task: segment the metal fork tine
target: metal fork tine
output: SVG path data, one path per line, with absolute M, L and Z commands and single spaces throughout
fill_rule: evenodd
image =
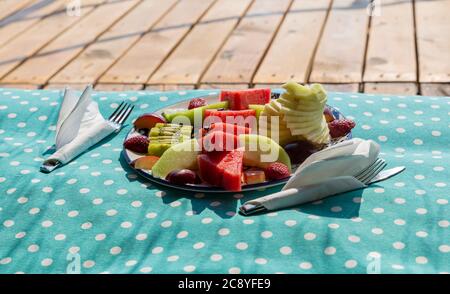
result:
M 122 119 L 120 119 L 118 123 L 121 125 L 124 123 L 133 110 L 134 109 L 134 105 L 132 106 L 130 107 L 132 108 L 129 108 Z
M 354 177 L 358 179 L 359 179 L 369 172 L 376 166 L 380 163 L 380 159 L 379 158 L 370 165 L 358 174 Z
M 108 119 L 109 120 L 111 120 L 113 117 L 119 110 L 124 103 L 124 101 L 121 102 L 121 103 L 110 116 Z
M 121 116 L 123 115 L 126 110 L 128 106 L 127 103 L 124 103 L 122 108 L 116 115 L 112 120 L 114 123 L 118 123 L 118 120 L 119 122 Z
M 374 165 L 368 170 L 362 174 L 360 176 L 359 174 L 358 180 L 361 180 L 359 181 L 364 182 L 364 179 L 366 179 L 368 175 L 371 175 L 375 169 L 376 171 L 382 164 L 383 166 L 384 160 L 380 159 L 378 159 Z
M 382 164 L 375 169 L 360 181 L 366 184 L 370 182 L 373 178 L 374 177 L 382 170 L 386 167 L 387 163 L 383 161 Z
M 117 119 L 114 121 L 119 124 L 122 119 L 130 107 L 131 106 L 127 103 L 125 103 L 125 106 L 123 110 L 120 115 L 118 115 Z
M 115 122 L 116 122 L 118 118 L 121 114 L 125 108 L 127 106 L 125 105 L 127 104 L 123 103 L 120 108 L 120 110 L 119 108 L 117 112 L 110 120 L 110 121 Z

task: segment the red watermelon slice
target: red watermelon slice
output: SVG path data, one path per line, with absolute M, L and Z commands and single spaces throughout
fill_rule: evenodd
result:
M 270 102 L 271 92 L 270 88 L 263 88 L 261 89 L 252 89 L 232 91 L 226 91 L 228 90 L 221 91 L 220 98 L 221 101 L 229 101 L 229 108 L 232 110 L 241 110 L 248 109 L 249 104 L 261 104 L 263 105 Z
M 214 123 L 223 122 L 223 123 L 236 124 L 243 127 L 249 126 L 251 128 L 256 128 L 257 123 L 256 118 L 256 112 L 254 109 L 238 110 L 227 110 L 205 109 L 205 116 L 204 125 L 208 126 Z M 249 117 L 253 117 L 255 119 L 246 119 Z
M 230 191 L 240 191 L 241 189 L 243 150 L 239 149 L 228 152 L 215 152 L 198 155 L 197 159 L 199 167 L 199 175 L 202 180 L 214 186 L 218 186 Z
M 239 140 L 237 136 L 233 134 L 220 131 L 216 131 L 214 132 L 210 132 L 201 138 L 202 142 L 201 146 L 203 147 L 202 149 L 207 152 L 220 151 L 231 151 L 237 148 Z
M 211 124 L 209 132 L 215 132 L 219 131 L 229 133 L 236 135 L 245 134 L 249 134 L 251 131 L 251 129 L 247 127 L 234 124 L 230 124 L 221 122 L 217 123 L 215 123 Z

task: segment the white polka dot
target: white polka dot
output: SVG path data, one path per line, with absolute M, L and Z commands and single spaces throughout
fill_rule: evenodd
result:
M 152 254 L 159 254 L 163 252 L 164 250 L 164 248 L 159 246 L 152 249 Z
M 437 136 L 441 136 L 441 132 L 439 131 L 434 130 L 434 131 L 431 132 L 432 136 L 439 137 Z
M 415 145 L 422 145 L 423 143 L 424 142 L 420 139 L 414 139 L 413 142 Z
M 437 204 L 444 205 L 448 204 L 448 200 L 446 199 L 444 199 L 440 198 L 442 199 L 437 199 L 436 202 Z
M 33 245 L 28 246 L 28 252 L 33 253 L 38 251 L 39 249 L 39 245 L 35 244 L 31 244 Z
M 188 231 L 181 231 L 177 234 L 177 238 L 180 239 L 186 238 L 189 234 Z
M 49 187 L 44 187 L 42 190 L 43 192 L 48 193 L 52 192 L 53 190 L 53 188 Z
M 354 235 L 350 235 L 348 238 L 349 241 L 355 243 L 361 242 L 360 241 L 360 237 Z
M 194 244 L 193 247 L 195 249 L 200 249 L 204 247 L 205 245 L 206 244 L 202 242 L 198 242 Z
M 417 264 L 425 264 L 429 261 L 428 260 L 426 257 L 422 256 L 417 256 L 415 260 Z
M 334 255 L 336 252 L 336 248 L 334 247 L 330 247 L 332 246 L 325 248 L 324 250 L 324 254 L 329 255 Z
M 373 210 L 374 213 L 380 214 L 384 212 L 384 209 L 379 207 L 375 208 Z
M 112 162 L 112 160 L 108 159 L 106 159 L 101 162 L 104 164 L 111 164 Z
M 101 241 L 105 239 L 106 238 L 106 234 L 102 233 L 99 234 L 98 233 L 95 237 L 96 242 L 97 241 Z
M 12 260 L 12 258 L 10 257 L 7 257 L 0 259 L 0 264 L 3 265 L 9 264 Z
M 305 234 L 304 235 L 304 239 L 310 241 L 315 239 L 316 238 L 316 234 L 309 232 Z
M 446 220 L 442 220 L 438 222 L 438 225 L 443 228 L 445 228 L 449 227 L 450 222 Z
M 86 230 L 91 228 L 92 227 L 92 223 L 88 222 L 86 222 L 82 224 L 81 227 L 82 229 Z
M 435 183 L 435 186 L 438 187 L 446 187 L 446 184 L 442 182 L 437 182 L 439 183 Z
M 424 231 L 417 231 L 416 234 L 417 237 L 424 238 L 428 236 L 428 233 Z
M 68 249 L 68 250 L 71 254 L 75 254 L 79 252 L 80 251 L 80 247 L 76 246 L 73 246 Z
M 347 260 L 345 263 L 345 267 L 351 269 L 351 268 L 355 268 L 357 265 L 357 261 L 355 260 Z
M 137 235 L 136 236 L 136 240 L 142 241 L 147 239 L 147 234 L 145 233 L 141 233 Z
M 78 191 L 82 194 L 85 194 L 90 192 L 90 189 L 88 188 L 83 188 Z
M 224 236 L 229 235 L 230 231 L 228 228 L 223 228 L 219 229 L 218 233 L 220 236 Z
M 11 118 L 16 118 L 17 116 L 17 114 L 15 113 L 9 113 L 7 116 L 7 117 L 13 119 Z
M 394 222 L 396 225 L 405 225 L 406 223 L 406 221 L 402 219 L 395 219 Z
M 401 250 L 405 248 L 405 244 L 401 242 L 397 241 L 399 242 L 394 242 L 393 245 L 394 248 L 398 250 Z
M 426 194 L 426 191 L 424 190 L 417 189 L 419 190 L 415 190 L 415 194 L 419 195 L 423 195 Z
M 382 142 L 385 142 L 389 139 L 385 136 L 380 136 L 379 135 L 378 140 Z
M 71 211 L 69 211 L 67 215 L 69 216 L 67 217 L 75 217 L 79 215 L 79 212 L 75 210 Z
M 53 262 L 54 261 L 50 258 L 46 258 L 41 261 L 41 265 L 45 267 L 50 266 Z
M 53 224 L 53 222 L 49 220 L 46 220 L 41 223 L 42 227 L 46 227 L 47 228 L 52 226 Z
M 378 235 L 383 234 L 383 230 L 380 228 L 373 228 L 371 231 L 372 233 Z
M 105 182 L 104 180 L 104 185 L 108 185 L 106 186 L 111 185 L 115 182 L 112 180 L 106 180 Z
M 120 247 L 116 246 L 114 248 L 113 246 L 110 250 L 110 254 L 115 255 L 120 254 L 122 250 Z
M 160 101 L 164 101 L 163 102 L 168 100 L 168 97 L 166 96 L 160 96 L 159 99 Z
M 340 227 L 339 224 L 331 223 L 327 225 L 329 226 L 328 227 L 331 229 L 338 229 Z
M 117 214 L 118 212 L 118 211 L 114 209 L 111 209 L 106 211 L 106 215 L 111 216 L 113 216 Z
M 292 227 L 296 225 L 298 223 L 294 220 L 287 220 L 286 222 L 285 220 L 285 225 L 289 227 Z
M 128 221 L 124 221 L 126 222 L 122 222 L 121 225 L 122 228 L 130 228 L 132 227 L 132 223 Z
M 438 171 L 439 172 L 444 170 L 445 168 L 441 166 L 437 166 L 433 168 L 434 171 Z
M 229 269 L 228 273 L 231 274 L 239 274 L 241 273 L 241 269 L 237 267 L 233 267 Z
M 75 184 L 77 181 L 78 180 L 73 178 L 71 179 L 70 179 L 67 181 L 65 182 L 68 184 Z
M 98 176 L 102 175 L 101 174 L 101 172 L 97 172 L 99 171 L 95 172 L 91 172 L 91 175 L 95 177 Z
M 115 192 L 119 195 L 125 195 L 128 191 L 125 189 L 120 189 Z
M 179 201 L 174 201 L 170 203 L 170 206 L 176 208 L 174 207 L 178 207 L 182 205 L 183 204 Z
M 188 265 L 186 266 L 182 269 L 186 272 L 191 272 L 195 271 L 196 267 L 193 265 Z
M 212 261 L 216 262 L 222 260 L 223 256 L 219 254 L 214 254 L 210 256 L 211 261 Z
M 23 196 L 21 198 L 20 196 L 17 200 L 17 201 L 19 204 L 23 204 L 27 202 L 28 202 L 28 198 Z
M 371 126 L 367 125 L 362 125 L 361 128 L 365 130 L 370 130 L 371 128 Z
M 375 188 L 374 191 L 376 193 L 384 193 L 385 190 L 382 188 Z
M 175 255 L 173 255 L 168 257 L 167 256 L 167 261 L 170 262 L 174 262 L 178 260 L 179 260 L 179 256 Z
M 261 233 L 261 237 L 266 239 L 272 237 L 273 235 L 274 234 L 270 231 L 264 231 Z
M 64 240 L 66 239 L 66 235 L 64 234 L 57 234 L 54 238 L 55 240 L 60 241 Z
M 92 203 L 95 205 L 99 205 L 103 203 L 103 199 L 101 198 L 97 198 L 93 199 Z
M 212 222 L 214 220 L 211 218 L 204 218 L 200 221 L 204 224 L 208 224 Z
M 416 208 L 416 213 L 419 214 L 421 214 L 422 215 L 427 213 L 427 209 L 423 208 L 418 208 L 417 210 Z
M 255 264 L 256 263 L 260 265 L 263 265 L 267 263 L 267 259 L 263 258 L 256 258 L 255 260 Z
M 91 267 L 95 266 L 95 262 L 92 260 L 87 260 L 83 263 L 83 267 L 88 268 L 93 268 Z
M 248 244 L 244 242 L 239 242 L 236 244 L 236 248 L 240 250 L 246 250 L 248 248 Z
M 302 269 L 307 270 L 312 268 L 312 264 L 309 262 L 303 262 L 299 264 L 299 267 Z
M 26 232 L 18 232 L 15 236 L 15 238 L 20 239 L 26 236 Z
M 165 221 L 164 220 L 161 224 L 161 227 L 166 228 L 170 227 L 171 225 L 172 227 L 172 221 L 168 220 Z
M 255 223 L 254 222 L 254 220 L 250 219 L 244 219 L 242 222 L 247 225 Z
M 40 209 L 38 208 L 32 208 L 29 210 L 29 214 L 33 214 L 32 215 L 36 214 L 40 212 Z
M 425 179 L 425 176 L 423 175 L 416 175 L 413 177 L 417 180 L 421 180 Z
M 284 246 L 280 248 L 280 253 L 284 255 L 288 255 L 292 253 L 292 248 L 291 248 L 287 246 Z
M 439 251 L 443 252 L 441 253 L 446 253 L 450 252 L 450 246 L 448 245 L 443 244 L 445 245 L 440 245 L 439 247 Z
M 140 272 L 144 273 L 148 273 L 152 271 L 153 270 L 152 267 L 142 267 L 140 270 Z
M 330 210 L 333 212 L 341 212 L 342 211 L 342 207 L 338 206 L 334 206 L 333 208 L 332 206 Z
M 157 213 L 153 212 L 148 213 L 146 214 L 146 218 L 151 219 L 155 218 L 157 215 Z

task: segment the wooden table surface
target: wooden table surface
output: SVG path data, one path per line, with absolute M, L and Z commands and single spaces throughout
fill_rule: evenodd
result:
M 368 13 L 369 0 L 86 0 L 0 0 L 0 87 L 33 88 L 60 88 L 66 85 L 78 88 L 90 83 L 100 90 L 133 90 L 144 89 L 165 90 L 205 88 L 242 88 L 267 86 L 275 87 L 290 79 L 303 83 L 321 82 L 330 90 L 373 93 L 399 94 L 450 95 L 450 0 L 375 0 L 375 9 Z M 80 9 L 70 4 L 82 3 Z

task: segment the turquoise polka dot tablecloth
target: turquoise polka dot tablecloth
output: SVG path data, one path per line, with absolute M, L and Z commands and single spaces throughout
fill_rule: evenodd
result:
M 39 166 L 53 144 L 61 95 L 59 91 L 0 89 L 0 273 L 309 273 L 444 273 L 450 271 L 449 199 L 450 157 L 450 97 L 431 97 L 330 93 L 328 103 L 357 121 L 354 136 L 377 141 L 382 146 L 382 156 L 391 166 L 406 165 L 406 171 L 391 179 L 376 184 L 364 190 L 347 193 L 303 206 L 258 216 L 244 217 L 237 213 L 238 206 L 248 200 L 281 189 L 277 188 L 239 194 L 197 194 L 168 189 L 152 184 L 135 173 L 121 160 L 122 142 L 130 126 L 51 174 L 39 173 Z M 217 93 L 206 90 L 175 92 L 96 92 L 92 98 L 99 103 L 102 113 L 107 115 L 124 99 L 137 105 L 132 118 L 188 98 Z

